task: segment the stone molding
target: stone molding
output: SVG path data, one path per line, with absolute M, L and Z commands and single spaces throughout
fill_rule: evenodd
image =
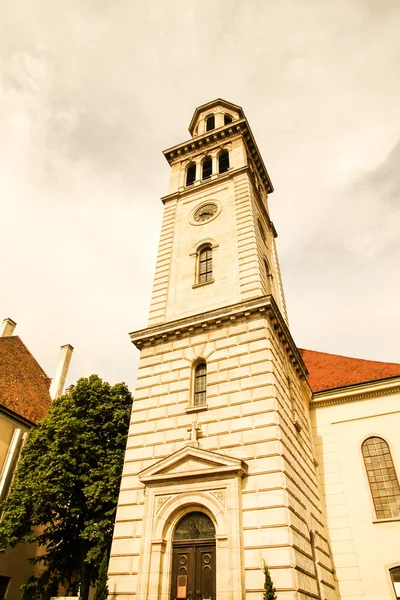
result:
M 235 474 L 241 477 L 247 475 L 248 468 L 244 461 L 215 453 L 191 446 L 187 446 L 164 459 L 157 462 L 138 474 L 139 479 L 142 483 L 147 484 L 175 481 L 190 478 L 194 478 L 198 479 L 204 477 L 208 478 L 215 475 L 222 476 L 228 474 L 232 475 Z M 187 468 L 190 464 L 193 468 Z
M 315 409 L 327 406 L 362 400 L 391 394 L 400 393 L 400 376 L 375 382 L 361 383 L 357 385 L 314 393 L 310 405 L 310 409 Z
M 181 338 L 195 335 L 196 333 L 203 332 L 212 327 L 221 327 L 237 319 L 250 319 L 263 313 L 268 317 L 287 353 L 291 363 L 302 380 L 306 379 L 308 372 L 286 324 L 275 301 L 270 294 L 225 307 L 209 311 L 147 328 L 130 333 L 131 341 L 138 349 Z

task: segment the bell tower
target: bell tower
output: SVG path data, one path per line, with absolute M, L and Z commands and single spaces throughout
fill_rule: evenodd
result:
M 277 234 L 269 215 L 268 196 L 274 190 L 242 108 L 219 98 L 196 109 L 189 127 L 191 138 L 163 152 L 172 169 L 168 194 L 162 198 L 164 212 L 148 326 L 129 335 L 141 352 L 109 569 L 109 591 L 121 600 L 169 600 L 176 597 L 194 600 L 262 600 L 264 583 L 263 560 L 267 563 L 279 597 L 286 600 L 312 598 L 337 599 L 312 446 L 308 408 L 311 392 L 306 381 L 306 369 L 289 331 L 275 240 Z
M 242 109 L 224 100 L 219 99 L 196 109 L 189 128 L 192 138 L 165 151 L 164 154 L 171 167 L 169 194 L 162 199 L 165 207 L 149 320 L 149 326 L 254 298 L 271 294 L 286 320 L 286 310 L 275 244 L 276 231 L 269 217 L 268 196 L 274 189 Z M 201 250 L 209 247 L 208 279 L 200 271 L 207 265 L 200 265 Z

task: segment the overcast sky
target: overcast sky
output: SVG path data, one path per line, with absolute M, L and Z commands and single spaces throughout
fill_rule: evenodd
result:
M 270 196 L 270 212 L 279 234 L 277 241 L 292 333 L 297 346 L 371 359 L 400 362 L 400 241 L 400 4 L 398 0 L 169 0 L 1 0 L 0 145 L 0 244 L 1 248 L 0 319 L 11 316 L 18 324 L 17 332 L 50 376 L 54 375 L 60 344 L 70 343 L 75 347 L 68 384 L 93 372 L 112 382 L 125 380 L 133 389 L 138 355 L 127 333 L 146 326 L 162 215 L 161 197 L 167 193 L 169 168 L 161 150 L 188 139 L 187 129 L 195 107 L 220 96 L 244 108 L 276 191 Z

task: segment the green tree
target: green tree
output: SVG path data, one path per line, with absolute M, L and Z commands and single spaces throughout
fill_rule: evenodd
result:
M 108 578 L 108 555 L 107 550 L 104 554 L 102 561 L 100 565 L 98 577 L 96 584 L 96 588 L 93 600 L 107 600 L 108 596 L 108 588 L 107 584 Z
M 263 600 L 277 600 L 276 591 L 271 578 L 270 572 L 266 563 L 263 560 L 264 583 L 264 589 Z
M 90 585 L 95 583 L 103 555 L 110 547 L 130 416 L 132 397 L 126 385 L 122 383 L 112 386 L 94 375 L 79 380 L 69 393 L 54 401 L 48 415 L 30 433 L 23 449 L 10 493 L 4 506 L 2 521 L 0 525 L 0 547 L 14 546 L 19 542 L 36 541 L 44 552 L 31 561 L 41 563 L 45 568 L 41 577 L 26 584 L 23 593 L 25 598 L 35 597 L 35 600 L 48 600 L 54 593 L 54 588 L 62 584 L 69 593 L 76 594 L 79 585 L 81 600 L 87 600 Z

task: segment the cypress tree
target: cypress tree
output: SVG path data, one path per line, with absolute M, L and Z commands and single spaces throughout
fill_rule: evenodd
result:
M 98 578 L 96 584 L 96 588 L 93 600 L 107 600 L 109 592 L 108 591 L 107 581 L 108 579 L 108 557 L 107 552 L 105 552 L 102 560 L 100 565 Z
M 263 563 L 264 581 L 264 589 L 263 600 L 277 600 L 276 590 L 273 584 L 269 570 L 264 559 Z

